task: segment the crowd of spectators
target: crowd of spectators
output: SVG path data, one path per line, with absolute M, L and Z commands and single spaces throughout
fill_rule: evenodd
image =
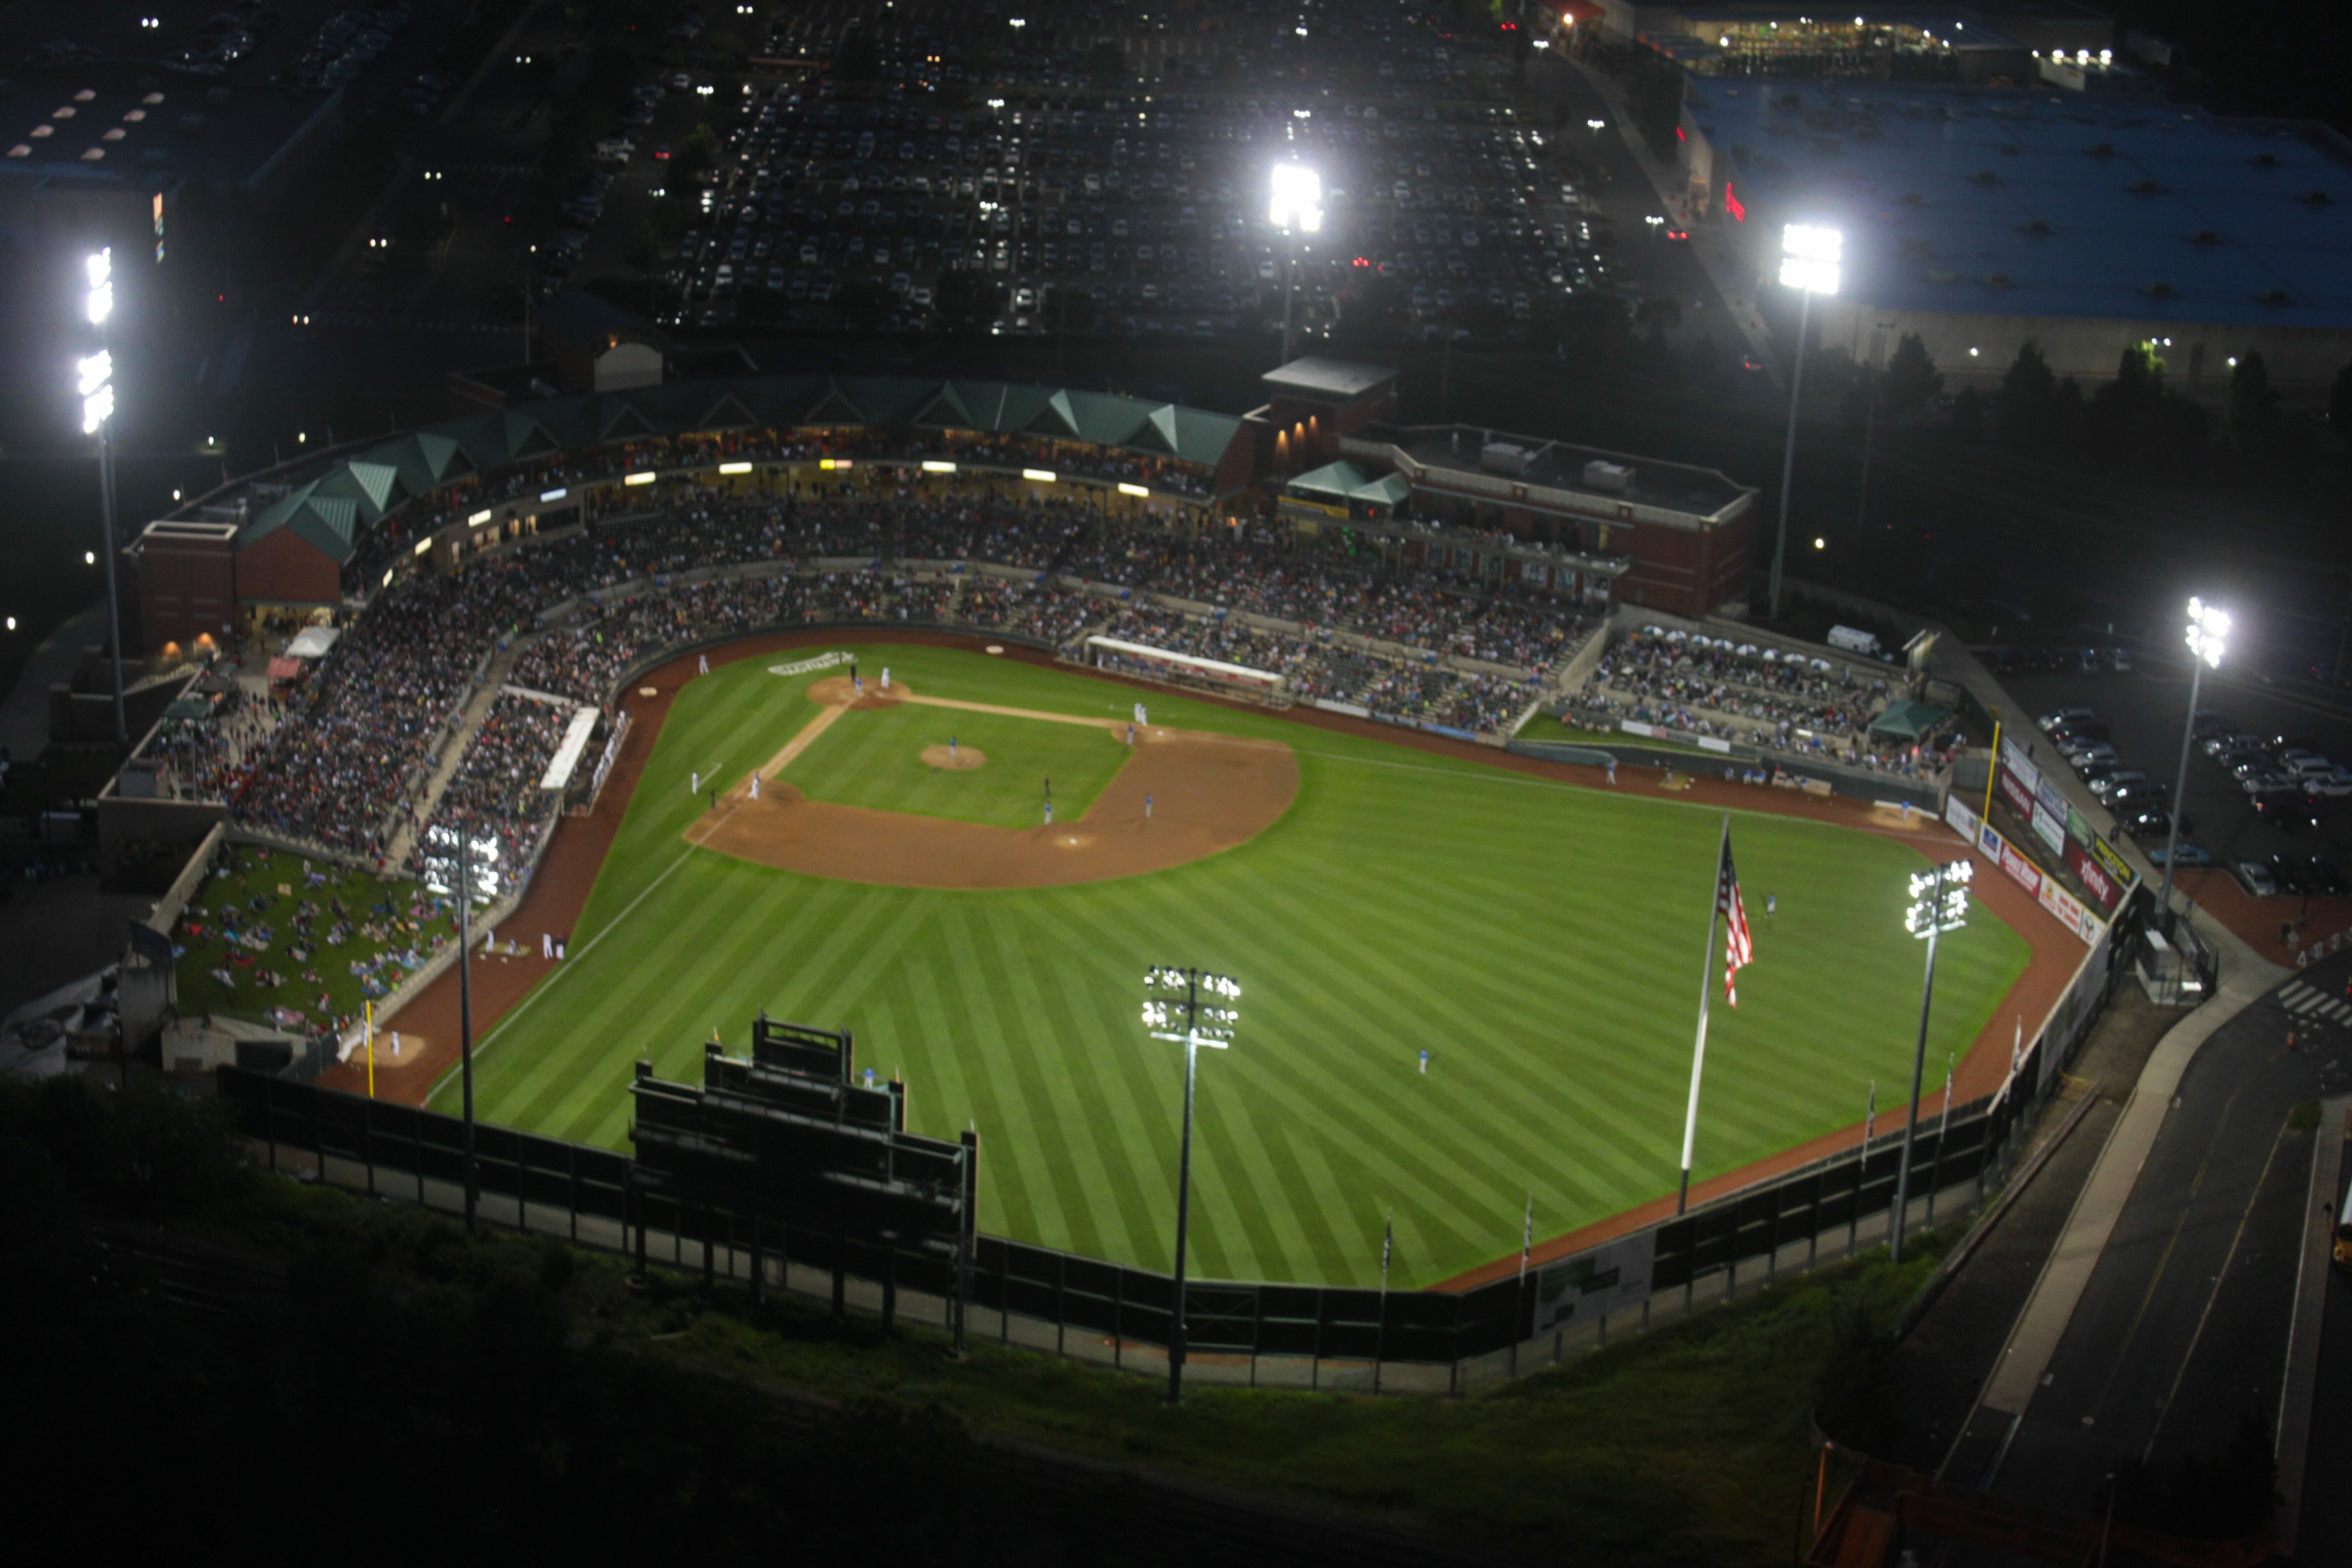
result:
M 1076 501 L 1021 499 L 967 486 L 961 494 L 767 498 L 698 492 L 646 513 L 606 518 L 469 560 L 456 574 L 412 572 L 366 608 L 324 660 L 305 668 L 275 729 L 230 746 L 198 734 L 174 744 L 190 788 L 226 792 L 243 821 L 362 858 L 384 855 L 477 669 L 513 636 L 541 630 L 509 676 L 515 684 L 583 703 L 604 703 L 624 669 L 663 648 L 788 624 L 961 624 L 1069 647 L 1088 630 L 1279 673 L 1295 694 L 1359 704 L 1392 717 L 1487 732 L 1507 726 L 1530 699 L 1529 679 L 1469 674 L 1437 661 L 1443 654 L 1544 674 L 1591 629 L 1588 612 L 1570 604 L 1389 567 L 1240 526 L 1197 534 L 1112 518 Z M 1825 710 L 1867 715 L 1866 694 L 1840 693 L 1832 703 L 1793 668 L 1683 667 L 1692 651 L 1638 639 L 1620 655 L 1606 700 L 1679 711 L 1717 695 L 1748 728 L 1821 728 Z M 1278 629 L 1160 609 L 1149 592 L 1288 623 Z M 976 572 L 909 571 L 890 562 L 994 563 L 1041 574 L 1025 584 Z M 768 574 L 681 582 L 681 574 L 751 563 L 774 565 Z M 1403 646 L 1403 655 L 1349 652 L 1340 632 Z M 1064 587 L 1070 577 L 1117 589 L 1116 600 Z M 816 571 L 816 562 L 870 561 L 857 571 Z M 567 603 L 577 607 L 551 627 L 545 613 Z
M 423 831 L 416 835 L 409 869 L 422 872 L 426 855 L 444 852 L 462 833 L 497 847 L 496 856 L 486 856 L 504 888 L 525 863 L 557 802 L 539 784 L 567 729 L 572 709 L 504 690 L 497 697 L 474 734 L 460 763 L 442 792 Z
M 1885 679 L 1862 676 L 1842 662 L 1700 637 L 1649 631 L 1631 633 L 1606 652 L 1585 690 L 1571 704 L 1572 715 L 1600 725 L 1622 718 L 1784 751 L 1874 765 L 1866 734 L 1870 720 L 1885 706 L 1890 689 Z
M 232 689 L 212 700 L 210 710 L 200 717 L 165 721 L 142 755 L 156 765 L 158 792 L 166 798 L 216 801 L 230 798 L 242 789 L 287 710 L 284 699 Z
M 472 672 L 499 641 L 534 619 L 536 608 L 530 574 L 504 558 L 454 578 L 416 573 L 390 589 L 356 621 L 325 658 L 308 664 L 289 700 L 289 710 L 234 801 L 238 817 L 257 826 L 345 852 L 381 857 L 388 848 L 396 814 L 418 772 L 462 706 Z

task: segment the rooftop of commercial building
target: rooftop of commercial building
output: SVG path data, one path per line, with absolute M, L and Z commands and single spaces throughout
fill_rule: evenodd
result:
M 1320 356 L 1303 356 L 1261 376 L 1261 384 L 1269 393 L 1316 401 L 1351 402 L 1397 379 L 1395 368 L 1368 365 Z
M 1590 497 L 1597 505 L 1622 501 L 1696 517 L 1715 518 L 1756 492 L 1717 470 L 1456 424 L 1402 426 L 1379 425 L 1367 427 L 1357 439 L 1396 449 L 1416 465 L 1440 477 L 1450 471 Z M 1587 464 L 1612 464 L 1624 472 L 1623 485 L 1587 483 Z M 1485 454 L 1495 444 L 1514 447 L 1521 456 L 1509 469 L 1488 466 Z
M 1689 112 L 1716 148 L 1729 154 L 1732 192 L 1750 222 L 1814 221 L 1845 232 L 1844 292 L 1880 309 L 2234 322 L 2342 329 L 2352 326 L 2352 144 L 2315 123 L 2227 120 L 2175 105 L 2041 90 L 1997 90 L 1850 81 L 1692 79 Z
M 229 85 L 199 78 L 160 76 L 106 62 L 80 69 L 0 80 L 0 173 L 24 178 L 62 174 L 139 183 L 192 178 L 217 184 L 236 184 L 251 179 L 327 101 L 327 93 Z

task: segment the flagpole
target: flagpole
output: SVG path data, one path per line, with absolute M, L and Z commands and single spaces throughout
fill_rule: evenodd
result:
M 1709 890 L 1710 917 L 1707 935 L 1702 956 L 1702 975 L 1693 1060 L 1681 1156 L 1680 1182 L 1675 1213 L 1679 1215 L 1685 1212 L 1694 1152 L 1696 1125 L 1707 1029 L 1717 929 L 1720 911 L 1723 855 L 1728 850 L 1728 812 L 1724 815 L 1717 870 Z
M 1384 1351 L 1385 1320 L 1385 1305 L 1389 1284 L 1390 1265 L 1392 1249 L 1392 1215 L 1384 1224 L 1384 1232 L 1375 1349 L 1372 1371 L 1372 1391 L 1377 1396 L 1381 1384 L 1381 1361 Z
M 1516 1376 L 1518 1345 L 1528 1331 L 1522 1325 L 1525 1321 L 1525 1280 L 1528 1268 L 1532 1240 L 1532 1191 L 1528 1194 L 1523 1226 L 1523 1245 L 1515 1293 L 1514 1331 L 1510 1357 L 1510 1375 Z

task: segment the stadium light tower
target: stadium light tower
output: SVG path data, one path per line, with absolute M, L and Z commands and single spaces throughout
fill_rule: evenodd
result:
M 470 906 L 477 892 L 494 898 L 499 889 L 498 846 L 494 841 L 476 843 L 467 822 L 461 820 L 457 827 L 428 826 L 425 867 L 427 889 L 453 893 L 458 903 L 460 1001 L 460 1036 L 465 1216 L 468 1229 L 476 1227 L 479 1189 L 477 1156 L 472 1044 L 470 973 Z
M 1189 1185 L 1197 1056 L 1200 1047 L 1229 1048 L 1238 1022 L 1239 984 L 1233 978 L 1193 968 L 1160 965 L 1147 970 L 1141 1016 L 1150 1038 L 1183 1044 L 1186 1051 L 1171 1312 L 1169 1345 L 1169 1403 L 1180 1402 L 1185 1353 L 1186 1255 L 1189 1215 Z
M 1965 926 L 1968 910 L 1968 884 L 1973 877 L 1973 863 L 1966 858 L 1940 864 L 1928 873 L 1912 875 L 1908 884 L 1913 901 L 1906 913 L 1906 930 L 1927 943 L 1919 1026 L 1894 1209 L 1890 1222 L 1890 1261 L 1900 1263 L 1927 1044 L 1938 935 Z
M 1318 233 L 1322 224 L 1321 184 L 1318 174 L 1307 166 L 1285 163 L 1273 167 L 1270 183 L 1269 222 L 1284 232 L 1290 244 L 1286 264 L 1284 321 L 1281 358 L 1286 362 L 1291 352 L 1293 302 L 1295 299 L 1297 235 Z
M 1809 329 L 1811 299 L 1816 294 L 1836 296 L 1842 284 L 1842 231 L 1822 226 L 1791 224 L 1784 226 L 1780 283 L 1801 292 L 1801 315 L 1795 342 L 1779 521 L 1769 578 L 1769 615 L 1776 621 L 1780 613 L 1785 543 L 1787 535 L 1805 341 Z
M 129 743 L 122 688 L 120 611 L 116 584 L 116 513 L 110 428 L 115 399 L 108 325 L 114 306 L 110 247 L 91 254 L 84 260 L 88 282 L 86 318 L 99 330 L 99 352 L 77 362 L 84 434 L 98 436 L 102 540 L 100 554 L 103 559 L 111 653 L 111 686 L 116 742 L 119 747 Z
M 2172 918 L 2170 897 L 2182 808 L 2185 804 L 2186 779 L 2204 667 L 2220 668 L 2232 620 L 2227 612 L 2192 597 L 2188 605 L 2187 644 L 2192 653 L 2192 679 L 2168 831 L 2158 918 L 2168 933 Z

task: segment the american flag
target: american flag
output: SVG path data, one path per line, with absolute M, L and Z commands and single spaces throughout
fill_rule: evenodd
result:
M 1735 871 L 1731 848 L 1727 833 L 1722 844 L 1716 905 L 1727 926 L 1725 985 L 1727 1004 L 1737 1007 L 1736 977 L 1738 970 L 1753 960 L 1752 939 Z

